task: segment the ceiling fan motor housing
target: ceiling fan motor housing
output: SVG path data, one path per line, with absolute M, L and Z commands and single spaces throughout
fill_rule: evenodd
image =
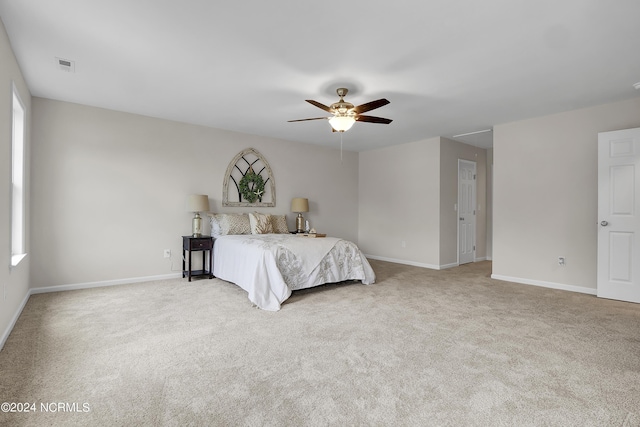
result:
M 338 114 L 343 115 L 351 114 L 355 115 L 354 109 L 354 105 L 348 102 L 338 102 L 333 104 L 329 107 L 334 111 L 334 114 Z
M 336 91 L 340 99 L 338 102 L 331 104 L 330 108 L 334 111 L 334 114 L 345 115 L 355 115 L 355 112 L 351 111 L 354 109 L 354 104 L 344 101 L 343 97 L 347 95 L 349 89 L 345 88 L 338 88 Z

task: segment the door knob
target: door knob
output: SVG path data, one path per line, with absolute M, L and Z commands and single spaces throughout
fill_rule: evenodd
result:
M 458 219 L 462 221 L 465 219 L 462 217 L 461 217 Z
M 603 226 L 607 226 L 608 224 L 609 223 L 605 220 L 601 221 L 600 225 Z

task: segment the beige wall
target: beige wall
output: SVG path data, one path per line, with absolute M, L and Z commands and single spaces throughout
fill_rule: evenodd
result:
M 486 154 L 487 158 L 486 167 L 487 174 L 486 197 L 486 214 L 487 218 L 486 223 L 486 259 L 492 260 L 493 248 L 493 148 L 488 148 Z
M 357 241 L 357 224 L 358 154 L 346 151 L 341 163 L 339 150 L 249 135 L 39 98 L 33 98 L 33 234 L 38 237 L 33 244 L 32 288 L 118 280 L 172 274 L 171 264 L 163 256 L 163 248 L 171 249 L 173 254 L 173 274 L 181 270 L 181 236 L 190 233 L 192 214 L 185 211 L 186 196 L 190 193 L 208 194 L 214 211 L 255 211 L 288 214 L 290 228 L 294 227 L 293 214 L 289 212 L 291 197 L 309 197 L 311 211 L 305 216 L 318 231 Z M 224 173 L 236 153 L 251 146 L 260 151 L 270 164 L 276 181 L 277 199 L 275 208 L 221 208 Z
M 458 216 L 454 208 L 457 203 L 458 187 L 458 158 L 477 162 L 477 198 L 480 209 L 477 216 L 477 259 L 486 258 L 486 150 L 443 138 L 438 137 L 420 141 L 367 151 L 360 153 L 359 190 L 359 243 L 363 252 L 375 258 L 435 268 L 443 268 L 458 265 L 457 243 Z
M 440 137 L 389 147 L 360 152 L 359 189 L 359 211 L 358 236 L 359 244 L 363 252 L 380 259 L 395 260 L 434 268 L 439 265 L 439 201 Z
M 29 126 L 32 118 L 31 113 L 31 96 L 13 53 L 4 26 L 0 20 L 0 183 L 0 207 L 0 258 L 0 349 L 4 342 L 28 293 L 29 283 L 29 266 L 33 258 L 29 241 L 30 230 L 29 225 L 29 204 L 30 188 L 29 169 L 30 135 Z M 11 224 L 11 191 L 12 101 L 12 81 L 15 85 L 26 110 L 27 129 L 25 137 L 26 145 L 26 162 L 25 191 L 27 214 L 26 224 L 27 230 L 27 249 L 28 255 L 15 267 L 11 268 L 11 240 L 10 236 Z
M 597 133 L 640 126 L 640 97 L 631 100 L 501 125 L 494 127 L 493 276 L 544 284 L 556 284 L 591 289 L 596 289 L 597 221 Z M 556 259 L 560 256 L 566 257 L 566 266 L 560 268 Z
M 486 258 L 486 227 L 487 223 L 486 182 L 486 150 L 441 137 L 440 162 L 440 252 L 439 265 L 444 267 L 458 264 L 458 227 L 459 217 L 456 208 L 458 201 L 458 159 L 476 162 L 476 259 L 481 260 Z

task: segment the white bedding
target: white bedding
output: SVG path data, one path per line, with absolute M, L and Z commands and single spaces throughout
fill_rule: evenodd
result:
M 272 311 L 280 310 L 281 303 L 291 296 L 291 291 L 348 280 L 359 280 L 364 284 L 371 284 L 375 282 L 375 274 L 365 257 L 354 243 L 344 240 L 330 237 L 320 238 L 311 238 L 282 234 L 255 234 L 250 235 L 226 235 L 215 238 L 213 254 L 213 274 L 217 277 L 236 284 L 246 291 L 251 302 L 261 309 Z

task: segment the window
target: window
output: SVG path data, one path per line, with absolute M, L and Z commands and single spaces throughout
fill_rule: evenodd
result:
M 13 97 L 12 102 L 13 110 L 12 133 L 12 166 L 11 173 L 12 177 L 11 198 L 12 207 L 11 218 L 11 262 L 12 266 L 16 266 L 26 255 L 25 204 L 25 187 L 24 189 L 25 173 L 25 109 L 17 92 L 15 85 L 13 85 Z

